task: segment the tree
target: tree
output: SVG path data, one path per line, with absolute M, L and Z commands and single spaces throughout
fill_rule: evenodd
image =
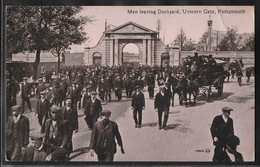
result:
M 250 35 L 246 40 L 245 43 L 240 50 L 243 51 L 254 51 L 255 49 L 255 34 L 253 33 L 251 34 Z
M 192 51 L 196 49 L 195 46 L 195 41 L 191 39 L 189 40 L 188 40 L 185 42 L 183 50 L 186 51 Z
M 218 47 L 220 51 L 234 51 L 238 50 L 239 42 L 242 39 L 237 38 L 237 30 L 238 32 L 237 28 L 231 27 L 233 28 L 228 28 L 228 29 L 225 36 L 224 37 L 219 44 Z
M 36 56 L 33 69 L 33 78 L 36 79 L 38 66 L 40 62 L 40 55 L 41 51 L 49 51 L 55 49 L 59 58 L 61 51 L 69 48 L 68 44 L 80 43 L 86 40 L 86 34 L 83 30 L 83 26 L 88 22 L 93 20 L 89 17 L 80 17 L 76 15 L 84 8 L 80 7 L 74 7 L 70 6 L 66 7 L 60 6 L 28 6 L 24 7 L 7 7 L 7 26 L 9 30 L 7 32 L 7 49 L 9 54 L 18 53 L 22 51 L 36 52 Z
M 180 31 L 180 32 L 175 39 L 174 42 L 177 42 L 179 46 L 181 51 L 183 51 L 184 47 L 185 42 L 186 44 L 187 39 L 186 35 L 182 27 Z M 173 45 L 172 43 L 171 45 Z
M 208 30 L 206 31 L 202 34 L 202 36 L 199 41 L 198 43 L 200 46 L 201 50 L 205 51 L 206 53 L 208 50 Z M 211 36 L 211 45 L 213 43 L 213 39 Z

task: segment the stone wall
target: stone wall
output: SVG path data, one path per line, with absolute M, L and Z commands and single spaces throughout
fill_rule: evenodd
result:
M 245 66 L 254 66 L 255 64 L 255 52 L 253 51 L 217 51 L 210 53 L 211 55 L 212 54 L 214 58 L 220 58 L 218 59 L 225 58 L 230 58 L 230 60 L 231 62 L 241 58 L 243 59 L 243 64 L 244 62 Z M 194 51 L 180 51 L 180 59 L 181 59 L 180 63 L 182 64 L 182 60 L 189 55 L 192 56 L 194 55 Z M 199 55 L 210 55 L 206 52 L 198 52 Z

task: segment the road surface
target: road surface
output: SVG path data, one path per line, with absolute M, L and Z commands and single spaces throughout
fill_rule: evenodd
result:
M 236 79 L 232 79 L 228 82 L 224 83 L 224 94 L 218 99 L 214 96 L 210 102 L 206 102 L 205 96 L 199 96 L 196 106 L 180 106 L 178 100 L 178 95 L 175 96 L 175 106 L 170 108 L 170 112 L 168 122 L 168 130 L 159 130 L 157 125 L 158 117 L 154 109 L 154 100 L 148 99 L 148 92 L 144 90 L 146 105 L 143 115 L 143 125 L 141 129 L 135 128 L 130 104 L 132 100 L 126 98 L 124 92 L 122 103 L 116 102 L 115 97 L 113 102 L 102 105 L 103 109 L 108 109 L 112 111 L 111 120 L 116 121 L 118 125 L 122 138 L 126 154 L 121 154 L 119 147 L 114 160 L 117 161 L 202 161 L 212 161 L 214 148 L 210 132 L 210 127 L 214 117 L 222 113 L 221 108 L 227 105 L 235 110 L 230 114 L 234 121 L 234 132 L 240 139 L 240 144 L 237 149 L 243 156 L 245 161 L 254 161 L 255 149 L 255 82 L 253 76 L 250 83 L 246 83 L 246 79 L 244 76 L 242 87 L 238 86 Z M 79 132 L 73 135 L 73 152 L 70 157 L 71 161 L 97 161 L 97 156 L 91 157 L 88 149 L 91 132 L 87 127 L 83 117 L 83 113 L 79 109 Z M 34 133 L 39 130 L 39 125 L 33 113 L 24 113 L 30 119 L 30 133 Z M 33 108 L 35 108 L 35 99 L 31 98 Z M 213 90 L 215 96 L 217 92 Z M 154 90 L 157 92 L 158 88 Z

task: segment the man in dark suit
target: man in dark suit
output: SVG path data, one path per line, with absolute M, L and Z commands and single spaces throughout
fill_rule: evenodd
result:
M 40 92 L 40 99 L 37 100 L 36 108 L 35 113 L 35 117 L 38 118 L 39 126 L 40 124 L 41 128 L 40 132 L 43 133 L 44 133 L 45 128 L 46 120 L 50 118 L 50 109 L 51 105 L 49 101 L 45 98 L 46 94 L 46 93 L 47 92 L 44 91 Z
M 77 109 L 76 111 L 73 107 L 72 109 L 71 100 L 70 98 L 67 98 L 65 102 L 65 107 L 64 105 L 61 109 L 62 117 L 63 120 L 67 120 L 69 123 L 69 128 L 68 130 L 70 134 L 69 137 L 68 145 L 69 150 L 68 155 L 69 157 L 69 155 L 72 151 L 73 150 L 72 139 L 73 132 L 74 130 L 76 134 L 78 131 L 78 116 Z
M 155 80 L 154 76 L 152 72 L 150 72 L 147 79 L 148 90 L 149 94 L 149 98 L 152 99 L 154 98 L 154 92 L 155 84 Z
M 115 94 L 118 98 L 118 102 L 119 100 L 121 103 L 122 95 L 123 83 L 120 77 L 120 75 L 118 75 L 114 83 Z
M 30 110 L 30 112 L 32 112 L 30 100 L 29 97 L 30 99 L 30 91 L 31 87 L 29 83 L 27 83 L 27 77 L 23 77 L 23 80 L 21 92 L 22 108 L 22 113 L 24 113 L 24 106 L 26 101 L 28 107 Z
M 44 134 L 38 133 L 31 135 L 32 146 L 28 147 L 22 151 L 22 156 L 20 160 L 20 161 L 27 162 L 34 162 L 45 161 L 45 160 L 47 156 L 45 143 L 44 145 L 43 140 Z
M 39 78 L 38 82 L 40 83 L 37 85 L 36 92 L 36 96 L 39 100 L 41 98 L 40 93 L 45 90 L 45 84 L 43 83 L 43 79 L 41 78 Z
M 215 146 L 213 161 L 221 161 L 221 158 L 224 147 L 225 149 L 226 141 L 226 137 L 231 134 L 234 134 L 233 119 L 228 116 L 230 116 L 230 112 L 234 110 L 233 109 L 229 107 L 224 107 L 222 108 L 223 114 L 221 115 L 219 115 L 214 118 L 210 129 L 213 141 L 213 143 Z
M 11 108 L 12 114 L 14 116 L 9 117 L 7 122 L 6 129 L 6 142 L 7 140 L 6 148 L 7 160 L 15 161 L 19 161 L 21 157 L 21 152 L 22 148 L 26 148 L 29 143 L 29 119 L 21 114 L 20 111 L 20 105 L 16 105 Z
M 78 89 L 76 87 L 76 82 L 74 82 L 73 81 L 72 86 L 69 90 L 67 94 L 67 97 L 70 97 L 72 101 L 72 107 L 76 109 L 77 108 L 78 94 Z
M 54 161 L 64 161 L 68 158 L 66 156 L 68 152 L 69 132 L 69 122 L 66 120 L 62 120 L 61 111 L 60 107 L 53 105 L 50 110 L 51 110 L 51 119 L 47 120 L 46 124 L 44 142 L 46 145 L 46 151 L 48 155 L 46 158 L 49 162 L 49 160 Z
M 95 122 L 93 130 L 91 134 L 90 146 L 91 152 L 91 156 L 94 156 L 94 150 L 97 155 L 99 161 L 113 161 L 114 157 L 114 155 L 116 152 L 116 146 L 115 137 L 117 140 L 118 145 L 121 147 L 121 153 L 124 154 L 124 150 L 122 140 L 120 133 L 118 129 L 118 125 L 114 122 L 109 120 L 110 114 L 111 116 L 111 111 L 107 110 L 105 110 L 100 113 L 100 117 L 101 121 Z
M 163 127 L 164 130 L 167 130 L 167 126 L 166 126 L 168 118 L 169 112 L 170 102 L 170 98 L 169 94 L 165 91 L 165 87 L 164 86 L 160 86 L 160 90 L 156 95 L 154 103 L 154 107 L 158 113 L 159 129 L 160 131 Z M 162 113 L 164 113 L 164 117 L 163 126 L 162 125 Z
M 132 104 L 131 104 L 133 111 L 133 116 L 135 123 L 135 128 L 141 128 L 142 122 L 142 110 L 146 109 L 145 108 L 145 100 L 144 95 L 141 91 L 141 87 L 140 86 L 136 86 L 135 88 L 136 90 L 133 94 L 132 100 Z M 139 118 L 137 121 L 137 112 L 138 114 L 138 118 Z
M 127 75 L 125 80 L 125 84 L 126 94 L 128 98 L 132 97 L 133 85 L 132 79 Z
M 84 110 L 84 118 L 86 122 L 88 125 L 89 129 L 92 129 L 94 124 L 97 120 L 99 116 L 99 114 L 102 110 L 101 100 L 100 102 L 100 100 L 96 98 L 97 93 L 94 91 L 92 91 L 91 94 L 91 99 L 88 101 Z
M 15 76 L 12 76 L 11 80 L 10 81 L 11 88 L 11 92 L 8 93 L 12 93 L 11 94 L 12 99 L 11 97 L 12 104 L 11 102 L 12 105 L 16 105 L 17 103 L 16 97 L 18 93 L 19 91 L 20 93 L 20 87 L 18 82 L 15 78 Z

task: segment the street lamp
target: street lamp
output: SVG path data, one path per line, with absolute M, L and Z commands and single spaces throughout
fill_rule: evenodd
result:
M 209 16 L 208 25 L 208 52 L 211 52 L 211 33 L 213 21 L 211 20 L 211 16 Z

